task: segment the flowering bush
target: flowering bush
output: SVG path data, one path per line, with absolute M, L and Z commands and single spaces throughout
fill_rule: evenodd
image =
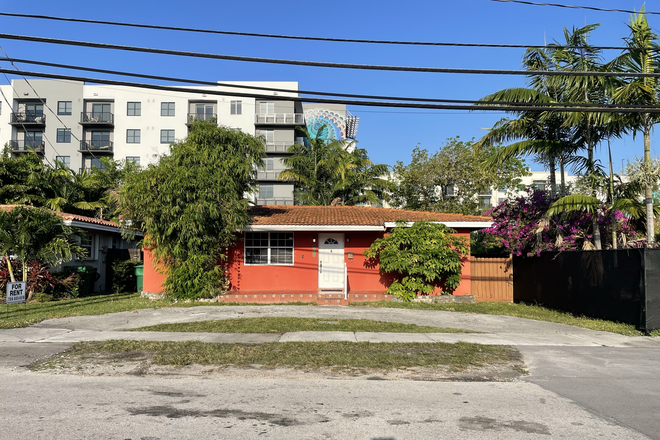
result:
M 582 250 L 585 241 L 593 243 L 593 216 L 597 215 L 603 249 L 611 246 L 613 228 L 629 247 L 640 245 L 636 232 L 631 228 L 628 217 L 620 211 L 615 212 L 614 221 L 603 204 L 596 213 L 576 211 L 549 218 L 544 215 L 555 200 L 548 192 L 530 189 L 524 195 L 504 201 L 486 213 L 493 218 L 493 226 L 482 233 L 492 235 L 502 244 L 507 251 L 515 255 L 538 255 L 544 251 Z

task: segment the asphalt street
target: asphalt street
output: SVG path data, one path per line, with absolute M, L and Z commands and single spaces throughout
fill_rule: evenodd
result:
M 509 317 L 430 311 L 344 307 L 261 306 L 257 307 L 201 307 L 174 309 L 146 310 L 93 317 L 76 317 L 45 321 L 31 328 L 0 331 L 0 413 L 3 417 L 0 439 L 122 439 L 141 440 L 202 438 L 407 439 L 437 438 L 466 439 L 594 438 L 611 439 L 660 439 L 660 381 L 656 380 L 660 357 L 660 338 L 629 337 L 568 326 Z M 519 349 L 531 374 L 513 382 L 449 382 L 402 380 L 345 380 L 309 378 L 284 379 L 276 377 L 243 378 L 239 377 L 126 376 L 104 377 L 29 371 L 23 366 L 68 348 L 77 340 L 97 340 L 138 334 L 127 329 L 159 323 L 233 318 L 243 316 L 302 316 L 332 318 L 363 318 L 471 329 L 482 334 L 450 334 L 451 338 L 487 343 L 507 343 Z M 275 340 L 316 340 L 321 336 L 310 332 L 280 336 Z M 152 333 L 141 338 L 168 339 L 168 335 Z M 360 340 L 365 335 L 343 334 L 336 337 Z M 379 335 L 381 343 L 399 335 Z M 196 339 L 212 341 L 207 334 L 198 334 Z

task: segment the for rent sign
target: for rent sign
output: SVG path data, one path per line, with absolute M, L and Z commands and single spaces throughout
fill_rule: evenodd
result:
M 8 304 L 25 302 L 26 298 L 26 282 L 10 282 L 7 284 L 6 299 L 6 303 Z

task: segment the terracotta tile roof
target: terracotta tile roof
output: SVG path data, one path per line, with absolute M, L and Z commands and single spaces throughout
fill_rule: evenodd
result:
M 411 211 L 383 208 L 351 206 L 294 206 L 272 205 L 270 206 L 254 206 L 250 208 L 250 213 L 253 217 L 252 226 L 265 225 L 290 225 L 323 226 L 337 225 L 348 226 L 383 226 L 387 222 L 395 222 L 399 220 L 410 221 L 433 220 L 443 222 L 489 222 L 492 218 L 481 216 L 472 216 L 450 213 Z
M 64 220 L 79 221 L 77 222 L 87 223 L 106 226 L 111 227 L 120 228 L 120 225 L 114 222 L 79 215 L 60 212 L 50 211 L 54 214 L 60 217 Z M 0 205 L 0 209 L 4 211 L 10 211 L 17 207 L 22 205 Z

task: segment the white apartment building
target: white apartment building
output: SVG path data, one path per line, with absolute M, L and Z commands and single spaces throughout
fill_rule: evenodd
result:
M 13 157 L 32 150 L 53 164 L 56 159 L 78 172 L 101 166 L 100 157 L 131 161 L 143 166 L 157 162 L 159 157 L 168 153 L 170 144 L 187 136 L 190 124 L 197 120 L 206 120 L 264 138 L 267 155 L 263 169 L 258 170 L 259 192 L 253 196 L 256 204 L 293 204 L 293 184 L 276 180 L 279 173 L 285 169 L 282 160 L 291 145 L 305 142 L 304 134 L 296 128 L 305 127 L 313 136 L 320 131 L 327 138 L 343 140 L 356 138 L 358 119 L 349 113 L 344 105 L 328 104 L 303 104 L 299 98 L 297 82 L 225 82 L 215 87 L 195 87 L 196 91 L 179 92 L 110 85 L 95 85 L 72 81 L 47 80 L 13 80 L 11 84 L 0 86 L 7 101 L 0 103 L 0 144 L 8 144 Z M 275 93 L 231 86 L 265 87 L 281 89 Z M 269 96 L 263 99 L 247 98 L 231 94 L 247 93 Z M 214 91 L 228 93 L 224 96 L 213 94 Z
M 511 195 L 521 195 L 523 191 L 507 191 L 494 188 L 486 193 L 479 194 L 480 208 L 486 210 L 504 201 Z M 549 190 L 550 186 L 550 172 L 546 171 L 530 171 L 531 175 L 521 177 L 522 183 L 520 184 L 526 188 L 531 187 L 540 190 Z M 572 187 L 578 176 L 566 175 L 565 180 L 567 187 Z M 560 172 L 555 172 L 557 186 L 560 186 L 561 178 Z

